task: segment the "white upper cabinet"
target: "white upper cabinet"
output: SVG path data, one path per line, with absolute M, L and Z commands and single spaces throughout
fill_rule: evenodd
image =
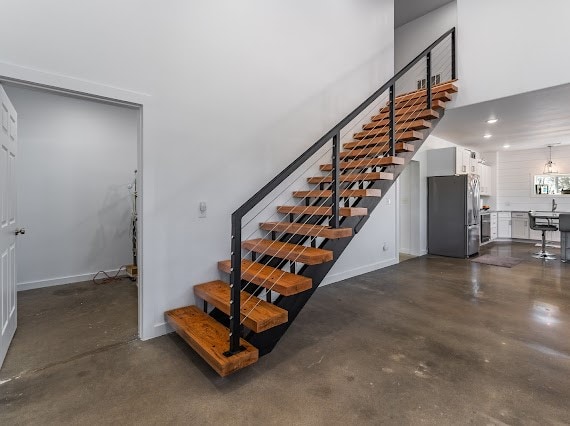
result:
M 427 173 L 428 176 L 446 176 L 460 174 L 467 174 L 472 173 L 477 174 L 478 170 L 478 154 L 470 150 L 460 147 L 445 148 L 432 150 L 427 150 L 427 158 L 428 162 Z
M 494 170 L 491 166 L 480 164 L 479 166 L 480 170 L 481 194 L 483 196 L 494 196 Z

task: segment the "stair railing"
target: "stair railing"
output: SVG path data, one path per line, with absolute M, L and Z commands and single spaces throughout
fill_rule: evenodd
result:
M 331 217 L 328 225 L 333 228 L 339 228 L 341 223 L 340 214 L 341 173 L 340 160 L 341 131 L 360 115 L 382 95 L 389 90 L 389 106 L 388 141 L 381 149 L 388 143 L 388 155 L 395 158 L 397 141 L 396 130 L 396 83 L 424 58 L 426 59 L 426 109 L 432 109 L 432 52 L 442 41 L 451 36 L 451 81 L 456 79 L 456 50 L 455 27 L 441 36 L 387 82 L 370 96 L 360 105 L 330 130 L 267 184 L 235 211 L 231 214 L 231 261 L 230 278 L 229 349 L 224 355 L 231 356 L 243 350 L 240 346 L 240 341 L 242 326 L 240 307 L 241 303 L 242 279 L 242 223 L 244 216 L 283 183 L 287 178 L 321 150 L 327 142 L 332 140 L 332 177 L 329 189 L 332 193 L 331 202 Z M 363 169 L 370 168 L 363 163 L 365 157 L 358 163 L 363 165 Z M 368 136 L 378 128 L 373 128 L 364 136 Z M 312 213 L 304 223 L 309 223 Z M 417 115 L 422 114 L 419 109 Z

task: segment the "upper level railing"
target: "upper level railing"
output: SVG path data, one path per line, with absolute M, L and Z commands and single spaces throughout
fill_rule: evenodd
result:
M 379 152 L 385 151 L 388 156 L 396 156 L 396 94 L 426 88 L 426 109 L 432 109 L 432 86 L 441 82 L 456 79 L 456 52 L 455 27 L 441 36 L 394 76 L 371 95 L 353 111 L 326 133 L 308 149 L 234 212 L 231 217 L 231 259 L 230 282 L 231 291 L 230 312 L 230 347 L 226 355 L 229 356 L 240 351 L 240 337 L 243 320 L 240 320 L 242 263 L 242 222 L 244 217 L 262 201 L 272 193 L 303 165 L 317 157 L 317 161 L 313 161 L 308 168 L 309 169 L 319 160 L 329 154 L 332 161 L 331 180 L 328 184 L 331 197 L 323 197 L 322 205 L 330 206 L 332 210 L 329 225 L 337 229 L 340 225 L 340 195 L 341 189 L 340 150 L 342 130 L 353 124 L 347 134 L 360 122 L 370 119 L 369 112 L 371 105 L 375 108 L 380 104 L 389 106 L 389 122 L 384 126 L 388 132 L 389 141 L 383 145 L 379 143 L 370 147 L 377 147 Z M 322 151 L 328 142 L 332 142 L 331 148 L 322 155 Z M 308 224 L 313 215 L 304 215 L 303 223 Z M 293 270 L 295 263 L 293 259 L 289 267 Z M 361 161 L 362 169 L 369 168 Z M 446 56 L 447 49 L 450 53 L 448 62 Z M 407 130 L 399 127 L 398 131 Z M 425 68 L 417 69 L 423 64 Z M 272 287 L 268 287 L 269 295 Z M 288 185 L 286 190 L 292 185 Z

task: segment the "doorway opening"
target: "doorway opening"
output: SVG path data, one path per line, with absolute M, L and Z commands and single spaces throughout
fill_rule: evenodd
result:
M 421 255 L 420 242 L 420 165 L 419 161 L 411 161 L 402 173 L 398 179 L 399 185 L 399 263 Z
M 142 110 L 140 106 L 26 83 L 2 81 L 2 87 L 18 114 L 18 153 L 15 177 L 17 238 L 16 243 L 17 330 L 6 355 L 0 376 L 3 381 L 24 371 L 33 370 L 111 346 L 137 339 L 139 335 L 140 289 L 133 266 L 139 262 L 137 238 L 141 197 L 139 178 L 141 171 L 140 162 Z M 117 276 L 115 280 L 104 279 Z

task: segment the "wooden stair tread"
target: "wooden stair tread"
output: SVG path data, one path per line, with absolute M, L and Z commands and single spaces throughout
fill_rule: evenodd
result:
M 374 172 L 372 173 L 346 174 L 341 174 L 340 179 L 341 182 L 354 182 L 365 181 L 388 180 L 393 180 L 393 173 L 381 172 Z M 332 183 L 332 176 L 328 176 L 318 177 L 311 177 L 306 180 L 311 184 Z
M 358 159 L 350 161 L 343 161 L 339 163 L 339 167 L 343 170 L 350 169 L 365 168 L 379 166 L 397 165 L 401 165 L 405 164 L 405 159 L 400 157 L 376 157 L 378 158 L 362 159 Z M 320 170 L 325 171 L 332 171 L 332 164 L 325 164 L 320 166 Z
M 262 332 L 288 321 L 288 312 L 281 308 L 258 298 L 242 290 L 240 300 L 240 307 L 241 321 L 244 326 L 256 333 Z M 228 315 L 230 314 L 230 308 L 231 290 L 228 284 L 222 281 L 218 280 L 194 286 L 194 294 L 211 305 Z
M 313 215 L 326 216 L 332 216 L 332 207 L 326 206 L 305 206 L 301 205 L 299 206 L 281 206 L 277 207 L 277 212 L 285 214 Z M 349 217 L 360 216 L 364 216 L 368 215 L 368 211 L 366 208 L 350 207 L 341 207 L 339 212 L 341 216 Z
M 456 93 L 458 91 L 458 87 L 454 84 L 456 80 L 448 82 L 432 86 L 432 96 L 440 92 Z M 415 98 L 427 95 L 426 94 L 426 88 L 422 89 L 400 95 L 396 97 L 396 103 L 401 101 Z
M 250 251 L 261 254 L 289 260 L 309 265 L 313 265 L 325 263 L 333 260 L 333 252 L 329 250 L 325 250 L 318 248 L 308 247 L 300 245 L 265 239 L 254 239 L 245 241 L 242 244 L 243 248 Z
M 414 130 L 421 130 L 431 128 L 431 123 L 426 120 L 418 120 L 414 121 L 402 123 L 396 125 L 396 132 L 404 132 Z M 388 125 L 384 128 L 376 129 L 365 131 L 358 132 L 353 135 L 354 139 L 360 139 L 371 138 L 387 134 L 389 131 Z
M 274 231 L 280 233 L 292 234 L 325 238 L 330 239 L 338 239 L 352 236 L 352 228 L 332 228 L 328 226 L 306 224 L 302 224 L 286 222 L 268 222 L 260 224 L 261 229 L 268 231 Z
M 340 152 L 340 159 L 350 158 L 354 158 L 370 156 L 377 156 L 386 153 L 391 148 L 388 146 L 383 146 L 379 147 L 367 148 L 360 149 L 356 149 Z M 396 153 L 409 152 L 414 152 L 415 148 L 413 144 L 402 142 L 398 142 L 396 145 Z
M 242 275 L 242 279 L 271 290 L 285 296 L 289 296 L 295 294 L 308 290 L 312 287 L 312 279 L 275 268 L 255 262 L 243 259 L 241 263 Z M 230 273 L 231 267 L 231 260 L 227 260 L 218 262 L 219 269 L 224 272 Z
M 425 108 L 427 104 L 427 97 L 424 90 L 424 95 L 411 99 L 396 101 L 395 106 L 396 109 L 405 107 L 416 106 L 418 105 Z M 452 94 L 448 92 L 441 92 L 437 93 L 432 93 L 432 102 L 435 101 L 448 102 L 452 100 Z M 380 111 L 383 112 L 389 111 L 389 106 L 386 106 Z
M 348 190 L 344 189 L 346 190 L 341 190 L 340 197 L 351 197 L 355 198 L 368 197 L 381 197 L 381 190 L 377 189 L 364 189 Z M 298 198 L 332 198 L 332 190 L 313 190 L 311 191 L 297 191 L 293 192 L 293 197 Z
M 229 348 L 229 329 L 224 326 L 195 306 L 189 306 L 167 311 L 165 315 L 169 323 L 182 338 L 222 377 L 255 363 L 259 358 L 258 350 L 244 339 L 240 339 L 240 344 L 245 350 L 229 357 L 223 355 Z
M 389 136 L 383 136 L 375 138 L 368 138 L 345 143 L 343 144 L 343 148 L 346 149 L 361 148 L 373 146 L 382 147 L 382 145 L 378 146 L 380 144 L 386 144 L 388 147 L 389 140 Z M 407 131 L 409 132 L 397 133 L 396 136 L 396 142 L 406 142 L 418 140 L 423 140 L 423 134 L 418 131 Z
M 425 106 L 420 104 L 420 105 L 407 106 L 398 108 L 395 110 L 396 118 L 401 116 L 410 114 L 414 113 L 418 113 L 418 111 L 426 111 Z M 371 120 L 375 121 L 389 119 L 389 112 L 386 107 L 380 111 L 380 114 L 373 116 Z M 432 103 L 432 110 L 444 110 L 446 105 L 445 102 L 434 100 Z
M 418 113 L 409 113 L 395 118 L 397 124 L 409 121 L 414 121 L 418 119 L 429 120 L 437 119 L 441 116 L 438 112 L 432 109 L 429 110 L 425 109 Z M 371 129 L 385 126 L 389 126 L 390 120 L 387 118 L 380 120 L 374 120 L 373 116 L 372 122 L 367 124 L 363 126 L 363 130 L 371 130 Z

